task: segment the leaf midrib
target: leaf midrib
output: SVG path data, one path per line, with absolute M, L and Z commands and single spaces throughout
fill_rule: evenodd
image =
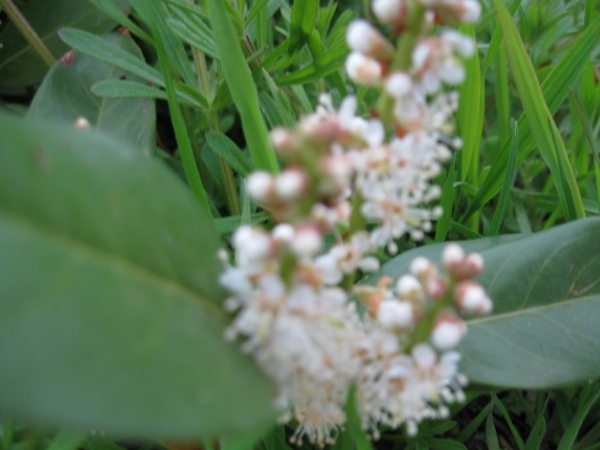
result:
M 513 311 L 505 313 L 469 320 L 467 322 L 468 326 L 478 326 L 486 323 L 508 319 L 518 316 L 523 316 L 529 314 L 538 314 L 545 311 L 569 305 L 573 303 L 591 301 L 600 299 L 600 294 L 593 294 L 585 296 L 563 300 L 546 305 L 542 305 Z
M 129 272 L 129 276 L 143 279 L 152 284 L 158 285 L 164 291 L 175 291 L 182 297 L 191 302 L 202 305 L 206 311 L 222 319 L 227 320 L 226 314 L 212 302 L 202 295 L 178 281 L 165 276 L 140 265 L 122 255 L 108 252 L 83 240 L 76 240 L 71 236 L 59 230 L 47 227 L 25 215 L 8 210 L 0 207 L 0 219 L 15 223 L 22 228 L 29 228 L 28 232 L 39 235 L 48 240 L 60 244 L 58 247 L 68 248 L 67 253 L 79 252 L 90 259 L 95 260 L 121 273 Z

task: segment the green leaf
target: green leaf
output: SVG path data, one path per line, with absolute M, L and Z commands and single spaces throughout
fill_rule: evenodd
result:
M 454 156 L 448 169 L 447 177 L 445 182 L 440 201 L 440 203 L 443 209 L 443 214 L 437 222 L 435 236 L 435 242 L 444 242 L 446 238 L 449 226 L 452 216 L 452 209 L 454 197 L 454 184 L 456 176 L 456 156 Z
M 152 41 L 151 37 L 134 22 L 128 18 L 125 11 L 116 4 L 115 4 L 113 0 L 86 0 L 89 2 L 121 26 L 124 27 L 146 42 L 152 45 Z
M 598 391 L 593 394 L 579 407 L 577 412 L 567 427 L 559 443 L 557 450 L 569 450 L 573 449 L 579 431 L 590 409 L 600 397 L 600 391 Z
M 522 41 L 509 13 L 501 0 L 494 0 L 502 28 L 507 51 L 507 55 L 527 120 L 534 138 L 542 156 L 549 167 L 567 220 L 585 217 L 581 196 L 560 134 L 545 100 L 534 69 Z
M 91 56 L 101 61 L 114 65 L 134 74 L 159 86 L 164 87 L 165 85 L 161 73 L 130 53 L 107 42 L 100 37 L 84 31 L 80 30 L 66 28 L 60 30 L 59 34 L 62 40 L 73 48 Z
M 469 252 L 476 251 L 483 255 L 487 269 L 479 280 L 494 301 L 494 314 L 488 317 L 468 319 L 469 332 L 460 349 L 463 355 L 462 369 L 472 382 L 502 387 L 542 389 L 582 382 L 600 377 L 600 356 L 597 350 L 600 343 L 600 329 L 595 321 L 600 313 L 600 241 L 596 238 L 600 232 L 600 218 L 577 221 L 535 234 L 506 235 L 469 241 L 459 243 Z M 435 262 L 439 260 L 444 244 L 435 244 L 406 252 L 385 264 L 378 275 L 367 278 L 373 284 L 381 274 L 396 278 L 408 272 L 409 263 L 417 256 L 424 256 Z
M 171 72 L 170 61 L 170 54 L 163 38 L 166 33 L 160 10 L 150 4 L 142 1 L 138 5 L 142 10 L 144 16 L 148 19 L 152 34 L 156 44 L 156 49 L 165 84 L 165 88 L 167 96 L 170 115 L 178 147 L 181 157 L 187 180 L 191 190 L 196 196 L 205 213 L 209 215 L 211 214 L 210 206 L 207 195 L 200 177 L 197 162 L 191 146 L 190 138 L 180 105 L 177 97 L 175 83 Z
M 240 47 L 235 30 L 227 12 L 225 4 L 220 0 L 207 0 L 208 11 L 212 28 L 220 30 L 220 38 L 216 41 L 220 57 L 227 81 L 228 88 L 241 116 L 242 124 L 248 147 L 255 166 L 259 170 L 264 170 L 272 172 L 279 172 L 278 163 L 268 136 L 268 132 L 260 111 L 257 89 L 245 58 Z
M 597 41 L 597 36 L 600 29 L 600 17 L 597 17 L 590 25 L 577 39 L 544 80 L 541 85 L 544 98 L 551 113 L 555 113 L 566 97 L 568 86 L 572 85 L 588 62 L 589 55 Z M 474 212 L 479 210 L 481 206 L 489 201 L 502 187 L 505 172 L 509 157 L 511 145 L 511 140 L 507 140 L 492 166 L 473 201 L 469 206 L 462 220 Z M 523 113 L 518 121 L 520 140 L 517 161 L 517 167 L 524 161 L 535 147 L 535 142 L 533 138 L 529 124 Z
M 225 135 L 221 133 L 211 131 L 206 134 L 206 140 L 212 150 L 225 161 L 238 173 L 243 177 L 246 177 L 253 169 L 252 163 L 237 145 Z
M 316 24 L 319 8 L 319 0 L 296 0 L 293 4 L 291 13 L 290 34 L 290 43 L 288 49 L 288 53 L 296 53 L 306 44 Z
M 105 99 L 90 94 L 91 86 L 101 80 L 113 80 L 128 79 L 135 81 L 140 79 L 116 67 L 109 65 L 79 52 L 74 52 L 72 65 L 68 65 L 58 62 L 54 65 L 38 90 L 28 111 L 27 118 L 46 118 L 73 125 L 78 117 L 84 117 L 91 123 L 91 128 L 100 131 L 142 151 L 146 154 L 151 154 L 154 145 L 156 116 L 154 101 L 148 98 L 126 99 Z M 116 34 L 111 34 L 104 37 L 106 42 L 142 60 L 142 55 L 132 38 Z
M 58 0 L 29 0 L 21 10 L 22 13 L 50 51 L 58 60 L 69 48 L 62 43 L 57 34 L 57 30 L 63 27 L 76 27 L 94 33 L 106 33 L 115 27 L 116 22 L 101 12 L 94 6 L 86 1 Z M 18 87 L 31 85 L 40 82 L 48 70 L 46 66 L 11 22 L 2 31 L 2 41 L 3 47 L 0 51 L 0 87 Z M 127 10 L 127 2 L 123 0 L 117 0 L 118 9 Z
M 460 101 L 456 116 L 459 132 L 463 142 L 460 173 L 462 181 L 477 181 L 479 161 L 479 151 L 483 127 L 484 113 L 484 81 L 481 75 L 479 54 L 476 50 L 473 56 L 465 61 L 466 76 L 465 81 L 459 89 Z M 475 40 L 476 38 L 473 26 L 464 24 L 459 30 L 464 34 Z
M 187 25 L 183 21 L 171 18 L 166 21 L 171 30 L 180 38 L 193 47 L 199 50 L 214 59 L 219 59 L 218 52 L 211 30 L 199 19 L 193 28 L 192 28 Z M 193 16 L 188 19 L 191 22 Z
M 518 146 L 518 127 L 515 121 L 512 139 L 511 151 L 502 189 L 500 195 L 487 235 L 489 236 L 493 236 L 497 234 L 504 217 L 509 198 L 510 193 L 514 180 L 516 168 L 516 161 Z
M 33 424 L 50 424 L 85 430 L 102 429 L 114 437 L 137 438 L 195 439 L 225 433 L 251 433 L 273 421 L 271 386 L 235 345 L 223 341 L 226 318 L 218 304 L 225 295 L 216 282 L 221 268 L 216 256 L 219 240 L 213 229 L 211 218 L 205 215 L 190 191 L 162 164 L 91 130 L 86 132 L 0 114 L 0 309 L 0 408 L 4 415 L 17 416 Z
M 345 41 L 339 41 L 305 67 L 293 73 L 279 77 L 275 81 L 279 84 L 307 84 L 323 78 L 342 67 L 348 52 L 348 48 Z

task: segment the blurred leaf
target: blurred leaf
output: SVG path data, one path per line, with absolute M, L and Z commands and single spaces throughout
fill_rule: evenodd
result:
M 156 116 L 154 101 L 148 98 L 106 99 L 90 94 L 91 87 L 98 81 L 110 79 L 114 80 L 129 79 L 136 82 L 139 78 L 115 67 L 78 52 L 74 52 L 73 62 L 70 66 L 57 61 L 46 77 L 37 92 L 27 114 L 27 118 L 46 118 L 73 125 L 78 117 L 84 117 L 90 122 L 92 129 L 98 130 L 142 151 L 149 156 L 154 145 Z M 129 37 L 118 34 L 111 34 L 104 37 L 107 43 L 127 52 L 141 60 L 143 55 L 133 40 Z
M 205 215 L 190 191 L 164 165 L 94 131 L 83 131 L 0 115 L 0 308 L 0 409 L 6 414 L 20 417 L 31 423 L 57 425 L 85 430 L 101 429 L 115 437 L 148 437 L 184 440 L 230 433 L 250 433 L 273 422 L 270 385 L 238 348 L 222 339 L 226 320 L 219 303 L 225 294 L 216 282 L 221 268 L 216 256 L 220 238 L 214 233 L 211 218 Z
M 22 13 L 50 51 L 58 60 L 69 48 L 61 42 L 57 34 L 57 30 L 63 27 L 74 27 L 94 33 L 106 33 L 115 27 L 116 22 L 86 1 L 58 0 L 29 0 L 21 10 Z M 13 24 L 9 23 L 2 31 L 2 40 L 3 46 L 0 52 L 0 87 L 16 87 L 32 85 L 41 81 L 48 70 L 46 66 Z M 123 0 L 117 0 L 117 7 L 123 10 L 127 10 L 127 2 Z
M 600 329 L 595 322 L 600 312 L 600 240 L 596 239 L 600 231 L 600 218 L 577 221 L 535 234 L 508 235 L 461 242 L 466 251 L 482 253 L 487 269 L 479 280 L 494 301 L 494 314 L 488 317 L 468 319 L 469 331 L 460 349 L 463 355 L 462 370 L 472 382 L 502 387 L 541 389 L 583 382 L 600 377 L 600 355 L 597 350 L 600 343 Z M 396 278 L 407 273 L 410 262 L 417 256 L 423 256 L 437 262 L 445 244 L 434 244 L 406 252 L 385 264 L 381 272 L 365 280 L 374 283 L 381 274 Z
M 585 217 L 581 196 L 560 134 L 546 103 L 542 90 L 538 82 L 533 66 L 511 17 L 501 0 L 494 0 L 502 28 L 507 51 L 507 55 L 524 111 L 530 126 L 531 131 L 542 156 L 550 169 L 561 203 L 563 211 L 567 220 Z

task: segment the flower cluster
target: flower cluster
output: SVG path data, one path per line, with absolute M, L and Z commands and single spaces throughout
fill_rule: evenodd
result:
M 432 229 L 432 222 L 442 214 L 441 208 L 428 206 L 440 196 L 440 188 L 432 182 L 461 140 L 453 136 L 453 115 L 458 103 L 458 94 L 450 89 L 463 81 L 465 76 L 460 58 L 473 54 L 473 42 L 448 28 L 435 37 L 430 36 L 436 25 L 476 21 L 481 10 L 475 0 L 374 0 L 371 8 L 385 30 L 400 37 L 400 44 L 394 46 L 376 27 L 360 19 L 348 27 L 347 38 L 351 51 L 345 68 L 352 81 L 381 91 L 375 119 L 360 117 L 356 97 L 345 97 L 337 111 L 328 95 L 321 94 L 316 112 L 301 119 L 295 129 L 274 129 L 270 138 L 286 167 L 281 173 L 253 172 L 245 182 L 249 197 L 271 214 L 276 226 L 271 230 L 242 225 L 232 236 L 233 261 L 224 249 L 220 255 L 225 268 L 219 282 L 231 293 L 224 306 L 236 316 L 226 332 L 227 339 L 238 340 L 276 386 L 275 405 L 283 422 L 293 421 L 298 425 L 292 440 L 300 444 L 305 439 L 319 447 L 332 442 L 346 420 L 344 409 L 351 386 L 355 386 L 356 402 L 363 427 L 376 437 L 379 424 L 394 427 L 404 424 L 412 435 L 422 419 L 447 416 L 447 402 L 462 401 L 466 378 L 457 372 L 460 355 L 454 350 L 468 331 L 461 316 L 489 314 L 493 305 L 482 287 L 473 280 L 483 271 L 483 258 L 477 254 L 466 255 L 460 247 L 450 243 L 442 253 L 440 269 L 424 257 L 415 258 L 408 274 L 396 280 L 382 275 L 374 286 L 353 285 L 358 273 L 379 271 L 377 253 L 381 247 L 393 254 L 399 250 L 396 241 L 405 234 L 418 241 Z

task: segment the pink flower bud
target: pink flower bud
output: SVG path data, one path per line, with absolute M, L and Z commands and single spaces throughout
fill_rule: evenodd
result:
M 444 297 L 446 293 L 446 285 L 440 277 L 436 275 L 430 275 L 425 281 L 425 289 L 427 297 L 431 299 L 438 300 Z
M 287 129 L 283 128 L 274 128 L 270 133 L 270 139 L 273 145 L 276 150 L 282 153 L 287 153 L 293 150 L 295 142 L 295 137 L 293 132 Z
M 404 298 L 416 293 L 420 294 L 422 291 L 422 287 L 418 280 L 414 276 L 408 275 L 404 275 L 399 278 L 397 282 L 396 289 L 400 296 Z
M 401 25 L 404 21 L 406 19 L 407 11 L 406 5 L 404 0 L 373 0 L 372 7 L 373 13 L 382 24 L 393 25 Z
M 482 255 L 478 253 L 473 253 L 466 256 L 465 262 L 469 269 L 469 270 L 473 277 L 479 275 L 483 272 L 484 266 L 484 261 Z
M 287 201 L 295 200 L 303 194 L 308 186 L 308 181 L 306 176 L 302 170 L 296 169 L 288 169 L 276 177 L 275 182 L 275 191 L 280 200 Z
M 460 13 L 460 21 L 464 23 L 472 24 L 476 23 L 479 19 L 481 15 L 481 6 L 478 1 L 470 0 L 464 0 L 460 3 L 462 7 Z
M 429 276 L 429 274 L 435 271 L 435 267 L 434 267 L 433 263 L 426 258 L 422 257 L 417 257 L 411 262 L 410 266 L 410 270 L 417 278 L 421 279 L 425 277 Z
M 249 175 L 246 180 L 246 189 L 249 196 L 255 201 L 260 202 L 264 202 L 273 190 L 274 184 L 272 175 L 267 172 L 261 171 L 254 172 Z
M 467 327 L 465 323 L 452 315 L 444 315 L 436 321 L 431 337 L 431 340 L 435 347 L 442 351 L 451 349 L 457 346 L 467 333 Z
M 400 72 L 396 72 L 391 75 L 387 78 L 386 85 L 386 89 L 389 94 L 395 98 L 400 98 L 405 96 L 410 93 L 413 88 L 412 80 L 407 74 Z
M 351 50 L 359 52 L 376 59 L 386 59 L 393 51 L 393 47 L 385 39 L 370 23 L 365 20 L 354 20 L 349 26 L 347 30 L 346 37 L 347 42 Z
M 492 309 L 492 303 L 482 286 L 470 281 L 464 281 L 457 286 L 455 292 L 455 302 L 458 309 L 465 313 L 480 315 L 488 314 Z
M 291 248 L 299 257 L 312 257 L 321 249 L 323 241 L 322 236 L 318 229 L 311 225 L 303 225 L 297 228 L 295 236 L 291 244 Z
M 346 61 L 346 71 L 349 77 L 354 81 L 359 84 L 370 86 L 376 85 L 381 81 L 382 73 L 382 68 L 379 62 L 373 59 L 367 57 L 361 53 L 357 52 L 352 52 L 348 57 Z
M 442 253 L 441 260 L 442 264 L 446 270 L 457 265 L 461 264 L 465 258 L 465 253 L 463 249 L 457 244 L 448 244 L 444 249 Z

